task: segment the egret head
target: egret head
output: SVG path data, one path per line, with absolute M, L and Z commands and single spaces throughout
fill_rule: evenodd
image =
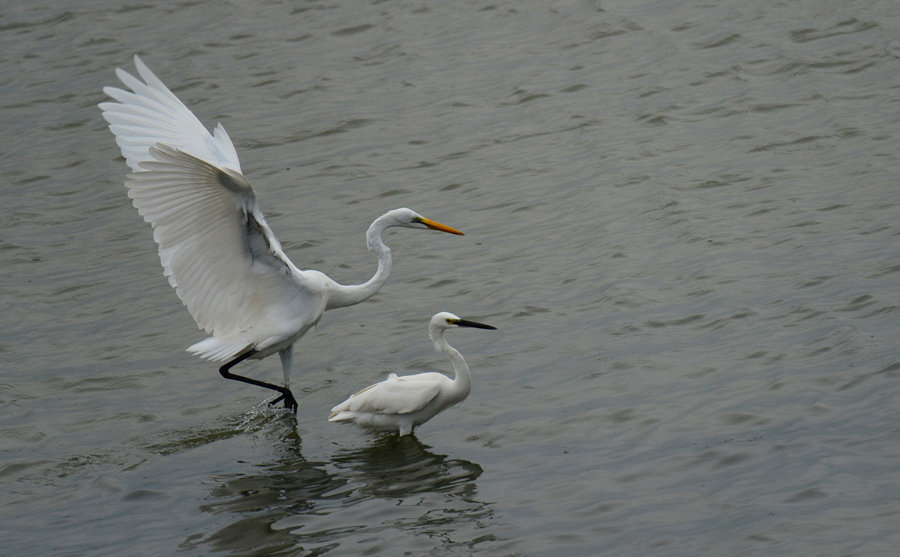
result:
M 431 220 L 422 216 L 413 210 L 406 208 L 399 208 L 388 212 L 386 215 L 388 222 L 387 226 L 394 226 L 418 229 L 430 229 L 458 235 L 463 235 L 463 233 L 453 228 Z
M 441 312 L 436 314 L 431 318 L 430 325 L 430 329 L 443 330 L 459 327 L 468 327 L 495 330 L 496 327 L 464 319 L 448 312 Z

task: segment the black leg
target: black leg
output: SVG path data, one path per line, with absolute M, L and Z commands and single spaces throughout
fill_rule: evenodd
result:
M 296 415 L 298 407 L 298 404 L 291 391 L 286 387 L 234 374 L 229 371 L 232 367 L 254 355 L 256 351 L 251 349 L 228 362 L 219 368 L 219 372 L 225 378 L 239 381 L 253 385 L 277 391 L 282 394 L 269 404 L 275 404 L 283 400 L 285 408 L 290 408 Z

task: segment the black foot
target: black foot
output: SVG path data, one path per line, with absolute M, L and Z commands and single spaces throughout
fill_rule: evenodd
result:
M 279 402 L 283 400 L 284 402 L 284 407 L 290 409 L 296 416 L 298 409 L 298 404 L 291 391 L 287 390 L 281 394 L 281 395 L 269 402 L 269 406 L 274 406 Z

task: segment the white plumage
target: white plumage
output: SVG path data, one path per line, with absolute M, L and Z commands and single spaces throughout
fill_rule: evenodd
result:
M 399 376 L 392 372 L 386 380 L 372 385 L 356 393 L 332 409 L 329 420 L 337 422 L 351 422 L 365 428 L 386 431 L 397 431 L 401 436 L 411 434 L 415 427 L 424 423 L 443 410 L 465 399 L 471 390 L 471 378 L 468 366 L 461 354 L 444 339 L 444 332 L 448 329 L 458 327 L 470 327 L 486 329 L 496 329 L 491 326 L 463 319 L 451 313 L 441 312 L 432 317 L 429 324 L 429 335 L 436 350 L 448 356 L 453 365 L 455 375 L 452 379 L 440 373 L 430 372 L 407 376 Z
M 134 64 L 143 82 L 119 67 L 115 71 L 116 75 L 132 92 L 113 87 L 104 87 L 103 92 L 117 101 L 101 103 L 100 107 L 130 168 L 135 171 L 141 171 L 140 163 L 155 158 L 149 155 L 149 148 L 160 143 L 185 152 L 219 167 L 241 172 L 240 164 L 235 148 L 223 126 L 218 124 L 211 135 L 199 120 L 165 85 L 143 62 L 136 54 Z
M 219 370 L 225 377 L 276 390 L 287 406 L 296 411 L 296 402 L 289 388 L 293 343 L 321 320 L 324 310 L 356 304 L 374 295 L 390 276 L 391 250 L 382 242 L 382 234 L 387 227 L 426 228 L 456 234 L 461 232 L 430 220 L 407 208 L 395 209 L 376 219 L 366 232 L 367 247 L 379 257 L 376 274 L 364 284 L 341 285 L 318 271 L 298 269 L 287 257 L 258 206 L 254 190 L 242 173 L 235 148 L 221 123 L 210 133 L 191 112 L 136 55 L 133 59 L 141 80 L 118 68 L 115 75 L 132 91 L 107 86 L 102 90 L 117 102 L 103 102 L 99 106 L 132 173 L 124 181 L 138 213 L 151 225 L 165 275 L 197 323 L 211 337 L 191 345 L 188 350 L 204 358 L 228 362 Z M 284 387 L 229 373 L 231 367 L 246 358 L 260 358 L 279 352 L 284 372 Z

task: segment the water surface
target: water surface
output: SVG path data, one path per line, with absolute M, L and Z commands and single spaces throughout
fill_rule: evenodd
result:
M 344 555 L 374 554 L 592 555 L 890 555 L 896 551 L 900 455 L 897 184 L 900 177 L 900 20 L 892 2 L 690 3 L 651 2 L 253 3 L 196 1 L 160 6 L 139 3 L 13 2 L 0 10 L 0 173 L 0 292 L 1 532 L 4 553 L 64 555 Z M 117 66 L 129 68 L 135 52 L 209 125 L 226 125 L 268 219 L 295 263 L 347 282 L 365 281 L 376 267 L 362 239 L 369 222 L 389 208 L 407 206 L 467 233 L 462 237 L 391 230 L 395 274 L 373 300 L 335 313 L 296 346 L 295 392 L 301 397 L 298 420 L 268 408 L 258 389 L 221 380 L 214 367 L 182 350 L 202 336 L 163 278 L 149 229 L 131 206 L 122 185 L 127 170 L 96 107 Z M 426 340 L 427 319 L 441 309 L 493 324 L 499 331 L 454 330 L 447 338 L 468 358 L 475 380 L 469 399 L 423 426 L 413 440 L 375 436 L 325 421 L 331 405 L 389 373 L 449 369 Z M 281 377 L 277 359 L 249 364 L 244 372 L 272 381 Z

